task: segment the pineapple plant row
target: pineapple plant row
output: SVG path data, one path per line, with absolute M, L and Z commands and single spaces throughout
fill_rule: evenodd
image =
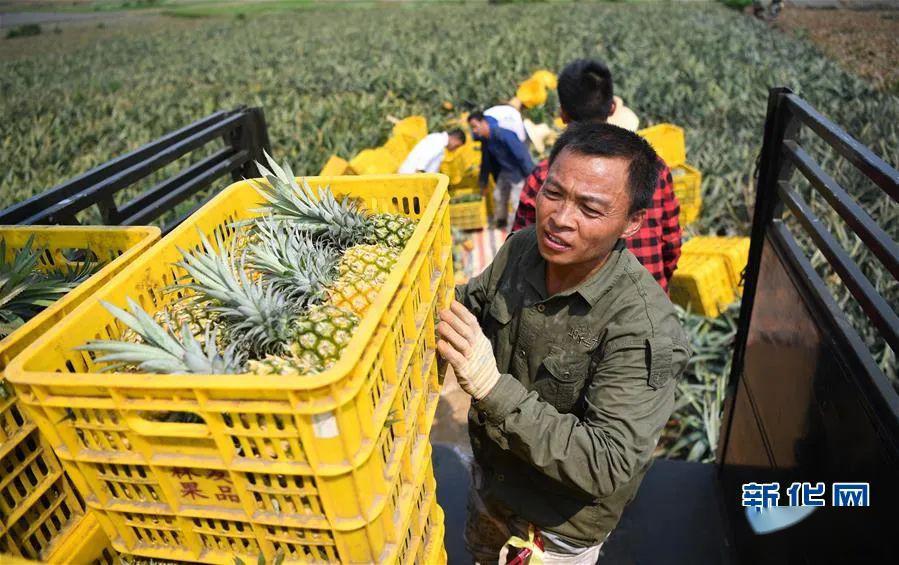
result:
M 171 304 L 150 315 L 130 298 L 126 310 L 104 302 L 105 307 L 128 328 L 119 339 L 89 341 L 81 348 L 101 355 L 96 359 L 108 370 L 134 370 L 143 372 L 216 374 L 245 373 L 292 375 L 313 374 L 328 369 L 339 359 L 359 323 L 376 298 L 417 224 L 403 215 L 368 212 L 354 199 L 336 197 L 329 188 L 322 188 L 316 193 L 305 180 L 298 183 L 288 164 L 281 166 L 266 154 L 268 167 L 256 163 L 266 182 L 252 181 L 262 200 L 257 217 L 236 224 L 237 234 L 228 241 L 219 237 L 212 241 L 201 234 L 200 250 L 179 250 L 183 258 L 176 264 L 185 274 L 165 291 L 177 295 Z

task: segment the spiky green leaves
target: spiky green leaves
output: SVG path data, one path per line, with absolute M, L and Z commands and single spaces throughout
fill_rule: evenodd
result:
M 305 306 L 320 299 L 324 288 L 332 283 L 336 275 L 336 268 L 339 256 L 335 249 L 330 246 L 313 243 L 301 229 L 288 223 L 263 219 L 256 224 L 255 243 L 251 244 L 248 250 L 248 266 L 260 272 L 291 299 Z
M 242 264 L 238 267 L 221 241 L 217 241 L 218 250 L 205 236 L 201 236 L 203 249 L 192 253 L 181 249 L 184 260 L 176 264 L 187 272 L 189 278 L 174 285 L 173 290 L 188 289 L 194 291 L 201 302 L 208 303 L 213 310 L 218 313 L 229 329 L 229 337 L 243 349 L 254 355 L 262 355 L 279 352 L 290 338 L 289 323 L 297 309 L 297 304 L 291 300 L 273 284 L 258 280 L 251 280 Z
M 191 334 L 186 324 L 182 327 L 179 335 L 165 329 L 154 321 L 153 317 L 144 311 L 139 304 L 129 298 L 128 303 L 129 312 L 106 302 L 101 303 L 117 318 L 142 338 L 142 343 L 132 343 L 116 340 L 92 340 L 77 349 L 105 353 L 95 361 L 110 364 L 103 370 L 110 371 L 129 366 L 135 366 L 145 372 L 168 374 L 232 374 L 242 372 L 244 362 L 233 343 L 223 353 L 217 349 L 215 330 L 207 330 L 203 344 Z
M 271 170 L 257 162 L 257 167 L 269 183 L 269 186 L 252 180 L 255 188 L 267 203 L 260 211 L 278 221 L 287 221 L 317 238 L 323 238 L 341 247 L 347 247 L 365 238 L 370 232 L 367 215 L 356 202 L 347 198 L 338 201 L 330 190 L 326 188 L 320 190 L 318 196 L 304 179 L 302 185 L 298 184 L 290 166 L 286 163 L 282 166 L 278 165 L 271 156 L 266 153 L 265 157 Z
M 381 244 L 402 248 L 414 232 L 416 222 L 404 216 L 393 214 L 381 214 L 369 215 L 357 200 L 346 197 L 339 201 L 328 187 L 319 188 L 317 195 L 304 178 L 300 185 L 288 164 L 278 165 L 266 152 L 265 156 L 270 169 L 257 162 L 257 167 L 268 182 L 268 186 L 253 180 L 254 186 L 267 204 L 258 211 L 277 221 L 285 221 L 307 232 L 315 239 L 327 241 L 342 249 L 361 243 Z
M 23 247 L 13 254 L 11 261 L 7 260 L 8 255 L 6 241 L 0 238 L 0 339 L 14 331 L 45 308 L 51 305 L 92 275 L 97 270 L 97 263 L 88 260 L 66 265 L 61 267 L 42 271 L 38 269 L 38 260 L 46 249 L 34 248 L 34 236 L 31 236 Z

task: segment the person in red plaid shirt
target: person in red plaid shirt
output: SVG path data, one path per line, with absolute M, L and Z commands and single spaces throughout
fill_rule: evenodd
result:
M 673 189 L 673 181 L 669 167 L 660 159 L 660 175 L 651 206 L 646 211 L 644 223 L 636 233 L 625 241 L 626 245 L 666 292 L 680 255 L 681 241 L 681 228 L 679 224 L 679 205 Z M 598 121 L 614 123 L 613 114 L 622 108 L 616 108 L 611 74 L 607 66 L 596 60 L 580 59 L 571 63 L 564 68 L 558 79 L 558 92 L 561 109 L 561 118 L 566 123 L 577 121 Z M 512 233 L 536 222 L 535 200 L 548 175 L 549 167 L 548 160 L 542 160 L 526 179 L 520 198 L 512 228 Z

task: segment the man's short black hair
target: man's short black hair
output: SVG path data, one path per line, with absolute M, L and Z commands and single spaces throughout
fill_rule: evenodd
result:
M 569 125 L 554 144 L 549 159 L 550 168 L 563 150 L 586 156 L 624 158 L 629 160 L 628 173 L 628 181 L 631 199 L 629 214 L 645 209 L 649 207 L 658 184 L 659 172 L 659 158 L 649 143 L 642 137 L 628 130 L 610 124 L 594 122 L 576 122 Z
M 558 93 L 560 105 L 571 121 L 606 121 L 612 112 L 613 98 L 613 83 L 610 69 L 603 63 L 594 59 L 578 59 L 568 64 L 562 71 L 558 80 Z
M 458 128 L 454 128 L 447 132 L 449 136 L 454 137 L 461 143 L 463 144 L 466 142 L 466 138 L 465 134 L 462 130 Z
M 484 121 L 487 119 L 482 111 L 472 111 L 469 115 L 467 119 L 469 121 L 473 120 Z

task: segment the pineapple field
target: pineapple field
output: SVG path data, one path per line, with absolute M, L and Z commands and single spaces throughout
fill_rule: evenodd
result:
M 688 160 L 703 172 L 703 207 L 699 220 L 687 229 L 687 235 L 747 235 L 752 217 L 755 164 L 760 150 L 768 87 L 787 85 L 891 164 L 899 164 L 899 99 L 841 68 L 810 44 L 717 4 L 547 4 L 531 5 L 440 5 L 409 4 L 201 18 L 152 18 L 146 27 L 103 26 L 87 40 L 63 28 L 59 34 L 6 39 L 1 51 L 0 208 L 13 204 L 208 114 L 242 104 L 264 107 L 276 161 L 287 160 L 298 175 L 316 175 L 332 153 L 345 158 L 384 142 L 392 128 L 387 116 L 425 115 L 433 132 L 465 112 L 509 99 L 519 82 L 538 69 L 558 69 L 576 57 L 598 57 L 613 70 L 616 92 L 641 118 L 641 127 L 668 121 L 685 128 Z M 321 202 L 312 200 L 310 188 L 294 183 L 290 168 L 269 164 L 268 184 L 257 186 L 264 217 L 291 220 L 303 229 L 261 220 L 246 225 L 230 247 L 207 241 L 202 249 L 185 250 L 179 266 L 191 276 L 170 289 L 186 297 L 168 310 L 149 315 L 134 302 L 129 311 L 110 308 L 130 330 L 117 341 L 92 341 L 82 346 L 110 364 L 147 372 L 237 372 L 248 368 L 264 374 L 300 374 L 324 370 L 334 362 L 415 226 L 409 219 L 373 213 L 324 192 Z M 682 387 L 677 415 L 662 446 L 669 456 L 708 461 L 713 457 L 737 310 L 731 309 L 715 321 L 684 313 L 696 353 Z M 899 212 L 894 202 L 849 173 L 850 167 L 837 156 L 823 152 L 815 156 L 897 240 Z M 879 292 L 899 304 L 899 288 L 877 261 L 858 261 Z M 896 380 L 895 354 L 864 327 L 858 327 L 885 372 Z M 811 257 L 851 315 L 857 307 L 820 257 Z M 825 219 L 844 247 L 861 254 L 858 240 L 832 213 Z M 545 105 L 525 112 L 536 123 L 551 123 L 558 112 L 553 92 Z M 168 174 L 186 165 L 176 161 L 159 174 Z M 154 176 L 134 188 L 135 193 L 154 181 Z M 815 207 L 814 190 L 804 194 Z

